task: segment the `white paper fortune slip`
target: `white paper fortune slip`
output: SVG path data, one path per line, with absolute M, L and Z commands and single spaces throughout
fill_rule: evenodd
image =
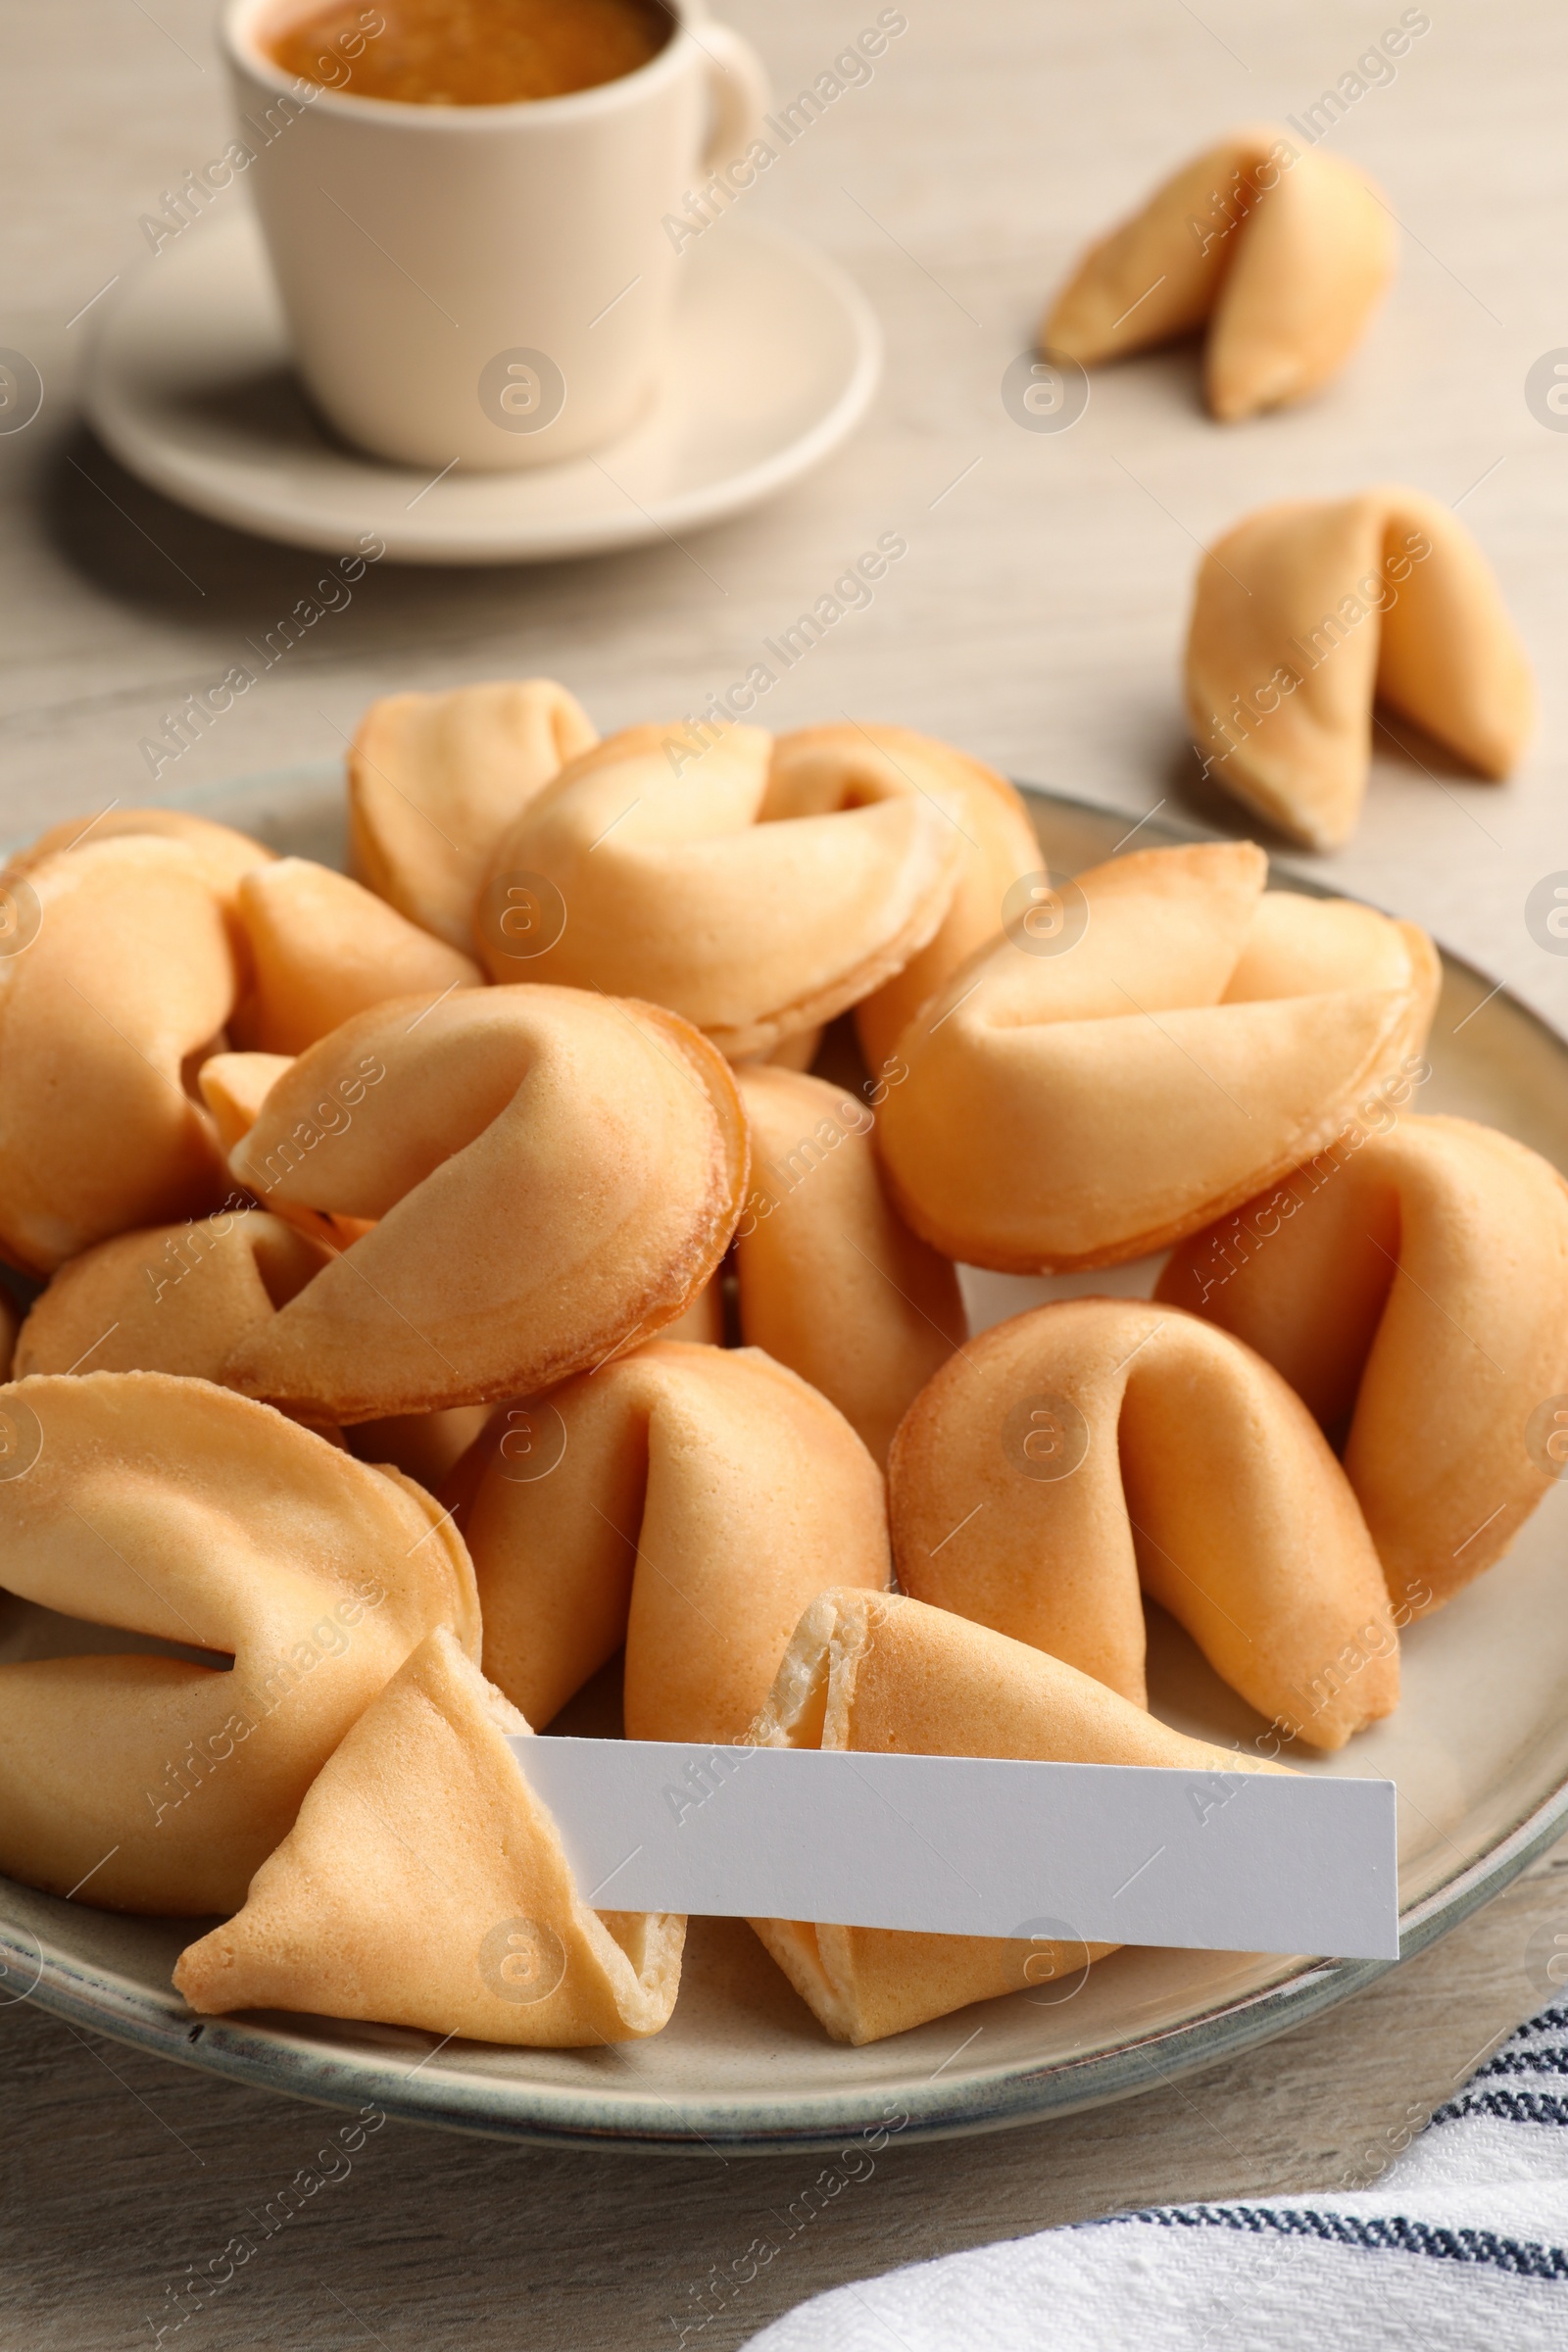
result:
M 532 1789 L 554 1817 L 583 1897 L 595 1908 L 770 1918 L 937 1933 L 1391 1959 L 1398 1958 L 1395 1784 L 1387 1781 L 861 1752 L 698 1746 L 683 1743 L 514 1736 L 509 1741 Z

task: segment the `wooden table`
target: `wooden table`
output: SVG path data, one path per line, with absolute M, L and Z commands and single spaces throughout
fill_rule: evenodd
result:
M 1316 869 L 1420 919 L 1560 1021 L 1568 1021 L 1568 965 L 1532 944 L 1522 918 L 1529 885 L 1568 863 L 1563 789 L 1568 444 L 1526 410 L 1528 365 L 1568 339 L 1568 157 L 1559 134 L 1568 21 L 1544 0 L 1446 0 L 1387 85 L 1368 87 L 1331 136 L 1376 172 L 1406 229 L 1401 273 L 1383 320 L 1343 380 L 1311 408 L 1223 431 L 1199 413 L 1190 352 L 1097 377 L 1087 416 L 1065 435 L 1024 433 L 1002 409 L 999 382 L 1074 250 L 1172 162 L 1238 120 L 1301 113 L 1400 11 L 1114 0 L 1090 12 L 1016 0 L 907 0 L 908 27 L 748 200 L 838 254 L 873 298 L 888 334 L 887 381 L 871 420 L 846 452 L 781 504 L 691 543 L 535 571 L 379 568 L 161 780 L 178 792 L 247 770 L 332 755 L 371 694 L 508 673 L 563 676 L 604 726 L 695 709 L 885 530 L 902 532 L 909 554 L 778 686 L 767 716 L 778 727 L 852 711 L 947 734 L 1008 771 L 1130 810 L 1226 819 L 1196 792 L 1175 681 L 1198 543 L 1263 498 L 1405 478 L 1457 505 L 1494 563 L 1541 668 L 1542 739 L 1510 786 L 1479 786 L 1431 754 L 1381 756 L 1356 842 Z M 3 340 L 33 358 L 47 385 L 38 421 L 0 443 L 6 629 L 0 644 L 0 829 L 9 834 L 149 789 L 137 743 L 312 586 L 313 560 L 190 518 L 129 481 L 78 426 L 70 391 L 100 288 L 145 250 L 137 220 L 227 136 L 208 0 L 9 0 L 3 169 L 9 240 Z M 1349 2005 L 1250 2056 L 1128 2105 L 984 2140 L 889 2151 L 692 2341 L 719 2352 L 817 2288 L 887 2266 L 1135 2202 L 1307 2187 L 1375 2163 L 1548 1987 L 1525 1951 L 1535 1929 L 1568 1924 L 1561 1851 L 1438 1947 Z M 389 2126 L 197 2324 L 211 2346 L 657 2346 L 696 2315 L 710 2266 L 727 2267 L 815 2175 L 815 2161 L 645 2160 L 535 2153 Z M 319 2145 L 318 2116 L 86 2038 L 33 2007 L 0 2009 L 2 2342 L 81 2352 L 150 2340 L 165 2285 L 217 2249 Z M 733 1 L 790 97 L 877 13 L 871 0 Z

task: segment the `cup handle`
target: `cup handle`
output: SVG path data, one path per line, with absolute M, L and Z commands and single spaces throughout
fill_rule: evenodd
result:
M 766 70 L 753 45 L 734 28 L 706 17 L 690 28 L 707 58 L 713 112 L 713 125 L 703 160 L 704 174 L 715 172 L 746 150 L 761 133 L 762 122 L 771 102 L 771 89 Z

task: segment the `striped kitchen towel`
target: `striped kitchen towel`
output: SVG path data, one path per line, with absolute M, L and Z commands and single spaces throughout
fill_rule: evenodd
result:
M 1510 2036 L 1369 2188 L 1350 2185 L 1287 2198 L 1149 2208 L 956 2254 L 830 2292 L 800 2307 L 754 2337 L 749 2352 L 1378 2352 L 1408 2344 L 1429 2352 L 1563 2352 L 1568 2345 L 1568 2006 L 1550 2006 Z

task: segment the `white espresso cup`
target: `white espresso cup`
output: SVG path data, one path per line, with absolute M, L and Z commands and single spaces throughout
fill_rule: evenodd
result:
M 564 460 L 608 442 L 634 422 L 656 391 L 666 361 L 680 260 L 663 219 L 682 210 L 685 193 L 759 136 L 769 98 L 765 73 L 749 43 L 688 0 L 666 0 L 674 27 L 663 47 L 632 74 L 566 95 L 501 105 L 424 105 L 354 96 L 351 42 L 330 62 L 337 88 L 300 82 L 270 60 L 264 43 L 319 10 L 320 0 L 228 0 L 221 27 L 244 141 L 256 158 L 248 171 L 301 375 L 318 409 L 342 436 L 383 459 L 421 468 L 512 469 Z

